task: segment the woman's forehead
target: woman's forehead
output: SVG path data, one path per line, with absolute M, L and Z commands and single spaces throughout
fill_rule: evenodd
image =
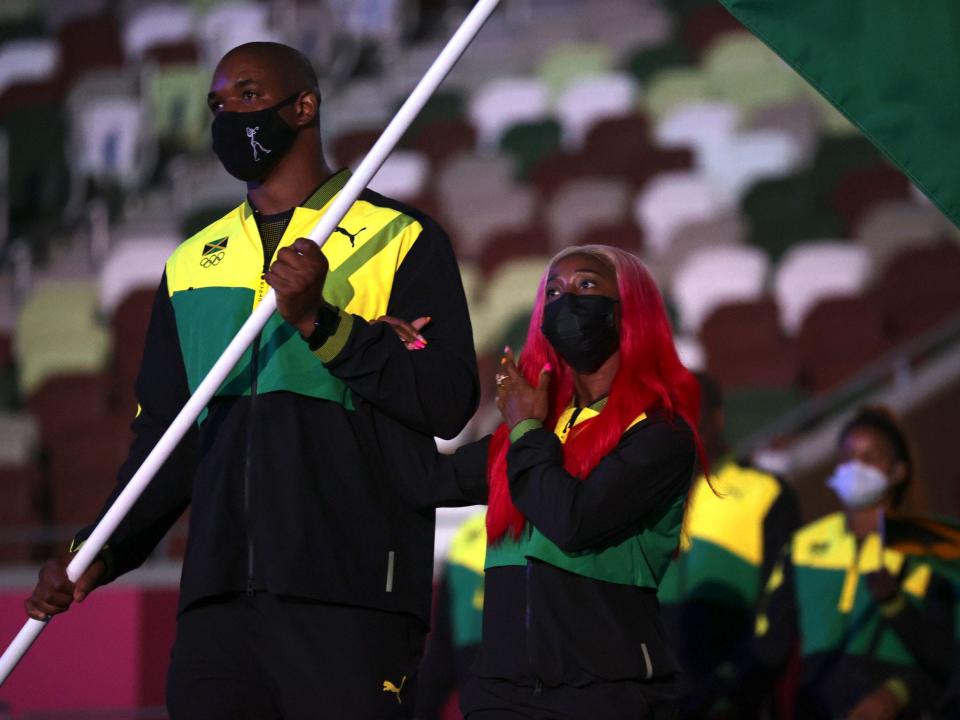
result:
M 557 260 L 551 265 L 548 276 L 569 275 L 584 271 L 593 272 L 604 276 L 610 279 L 615 279 L 616 274 L 613 268 L 604 260 L 588 253 L 572 253 Z

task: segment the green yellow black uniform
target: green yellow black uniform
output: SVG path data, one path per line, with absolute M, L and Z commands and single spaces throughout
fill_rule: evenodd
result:
M 434 436 L 453 437 L 476 410 L 478 387 L 470 321 L 453 251 L 445 233 L 428 217 L 368 190 L 355 202 L 323 248 L 331 269 L 324 285 L 324 298 L 341 310 L 328 339 L 313 353 L 294 328 L 275 314 L 109 542 L 114 577 L 139 565 L 189 504 L 191 510 L 188 542 L 181 580 L 180 611 L 228 595 L 258 592 L 407 615 L 425 627 L 429 622 L 434 526 L 434 510 L 416 505 L 425 479 L 422 469 L 434 459 Z M 141 408 L 133 424 L 135 439 L 119 477 L 119 492 L 267 290 L 262 274 L 275 255 L 266 258 L 253 207 L 246 202 L 180 245 L 169 259 L 155 301 L 136 390 Z M 307 235 L 350 176 L 345 170 L 332 177 L 294 210 L 278 247 Z M 410 319 L 431 315 L 426 349 L 410 353 L 387 324 L 371 322 L 384 314 Z
M 562 445 L 570 428 L 603 412 L 605 399 L 591 407 L 567 408 L 551 431 L 528 419 L 513 428 L 506 464 L 511 498 L 529 522 L 518 540 L 506 537 L 488 546 L 485 563 L 482 644 L 473 669 L 477 678 L 461 694 L 465 711 L 523 710 L 525 717 L 635 718 L 639 708 L 655 708 L 650 717 L 669 717 L 676 704 L 676 664 L 665 639 L 655 592 L 678 542 L 686 493 L 693 474 L 695 452 L 691 431 L 682 420 L 655 409 L 635 419 L 616 445 L 583 481 L 572 476 L 563 467 Z M 485 500 L 488 439 L 459 449 L 452 457 L 440 459 L 435 486 L 441 502 Z
M 944 678 L 938 676 L 953 648 L 954 603 L 951 584 L 933 572 L 927 563 L 883 546 L 878 535 L 870 534 L 859 543 L 848 529 L 845 514 L 835 512 L 796 531 L 771 573 L 756 618 L 754 636 L 730 665 L 720 669 L 717 680 L 726 695 L 740 696 L 754 691 L 782 666 L 798 642 L 801 667 L 797 700 L 797 717 L 816 719 L 845 717 L 865 695 L 885 686 L 899 698 L 903 717 L 914 717 L 930 711 L 938 702 Z M 898 579 L 899 591 L 892 600 L 878 604 L 867 586 L 867 576 L 883 567 Z
M 680 551 L 660 585 L 658 594 L 666 628 L 688 680 L 694 683 L 702 676 L 713 671 L 752 630 L 756 609 L 768 576 L 782 548 L 800 524 L 794 492 L 773 475 L 738 463 L 731 459 L 721 463 L 712 475 L 710 485 L 701 475 L 692 487 L 685 517 Z

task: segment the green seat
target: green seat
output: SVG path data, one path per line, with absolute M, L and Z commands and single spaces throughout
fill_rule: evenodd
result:
M 564 43 L 555 46 L 545 54 L 537 69 L 537 75 L 547 84 L 551 97 L 555 98 L 569 85 L 575 80 L 581 77 L 606 73 L 614 68 L 615 60 L 612 50 L 603 43 Z
M 0 44 L 11 40 L 29 38 L 42 38 L 45 34 L 45 28 L 42 19 L 38 16 L 28 16 L 17 18 L 6 18 L 0 15 Z
M 17 235 L 27 230 L 32 224 L 41 219 L 48 220 L 59 217 L 67 200 L 70 180 L 64 149 L 64 142 L 67 132 L 62 106 L 39 106 L 11 111 L 0 120 L 0 129 L 6 134 L 8 142 L 9 174 L 8 191 L 12 235 Z
M 732 446 L 744 440 L 754 433 L 761 431 L 771 423 L 797 407 L 802 403 L 805 397 L 800 391 L 792 387 L 748 387 L 730 391 L 725 396 L 724 410 L 725 418 L 725 433 L 728 441 Z
M 539 281 L 549 263 L 549 257 L 525 257 L 502 264 L 489 279 L 482 299 L 471 308 L 471 321 L 473 326 L 475 346 L 479 354 L 498 351 L 498 342 L 506 333 L 518 316 L 524 314 L 528 316 L 533 305 Z
M 26 397 L 47 378 L 58 374 L 99 372 L 106 368 L 110 354 L 110 334 L 97 317 L 98 293 L 96 283 L 79 281 L 42 285 L 34 290 L 21 309 L 17 321 L 14 352 L 18 360 L 19 371 L 18 388 L 20 397 Z
M 829 137 L 843 137 L 860 136 L 860 131 L 850 121 L 825 98 L 808 84 L 805 89 L 804 99 L 816 107 L 819 115 L 820 124 L 823 134 Z
M 212 117 L 206 102 L 206 96 L 209 89 L 209 72 L 199 66 L 188 64 L 160 66 L 147 80 L 147 95 L 151 110 L 150 118 L 159 139 L 165 146 L 174 151 L 188 151 L 206 148 L 209 144 L 209 127 Z
M 539 161 L 546 157 L 556 154 L 560 150 L 562 129 L 558 121 L 552 118 L 536 122 L 521 123 L 511 126 L 503 135 L 500 142 L 500 150 L 513 159 L 517 180 L 525 181 Z
M 855 136 L 841 137 L 824 137 L 818 146 L 811 166 L 810 173 L 821 198 L 829 198 L 837 184 L 850 171 L 883 163 L 883 157 L 877 148 L 860 134 Z
M 670 68 L 656 73 L 650 80 L 642 102 L 647 114 L 656 120 L 660 120 L 677 108 L 685 104 L 699 102 L 711 96 L 705 75 L 697 68 Z
M 676 41 L 650 48 L 640 49 L 629 56 L 624 65 L 624 69 L 638 79 L 642 83 L 646 83 L 653 75 L 670 68 L 680 68 L 694 65 L 694 61 L 686 47 Z
M 402 144 L 407 147 L 412 146 L 424 128 L 437 121 L 461 118 L 465 116 L 465 99 L 461 93 L 454 91 L 439 91 L 429 98 L 412 123 L 403 138 Z M 398 111 L 402 101 L 395 106 Z
M 741 204 L 742 213 L 749 221 L 749 242 L 764 249 L 774 263 L 791 247 L 799 242 L 814 239 L 836 237 L 843 231 L 842 222 L 830 208 L 819 200 L 815 181 L 810 174 L 764 181 L 755 184 L 747 193 Z
M 745 117 L 764 107 L 787 102 L 805 95 L 804 81 L 757 38 L 745 33 L 731 33 L 716 40 L 706 51 L 702 64 L 711 94 L 733 103 L 743 110 Z
M 42 19 L 42 4 L 41 0 L 3 0 L 0 4 L 0 24 L 30 21 Z

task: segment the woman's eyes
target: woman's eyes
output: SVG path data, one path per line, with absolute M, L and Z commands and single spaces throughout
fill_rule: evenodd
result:
M 592 280 L 586 279 L 582 279 L 578 284 L 581 289 L 591 289 L 596 287 L 596 282 Z

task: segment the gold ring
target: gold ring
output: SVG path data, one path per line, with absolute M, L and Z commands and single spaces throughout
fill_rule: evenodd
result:
M 495 375 L 495 379 L 497 386 L 503 386 L 508 376 L 504 374 L 498 373 Z

